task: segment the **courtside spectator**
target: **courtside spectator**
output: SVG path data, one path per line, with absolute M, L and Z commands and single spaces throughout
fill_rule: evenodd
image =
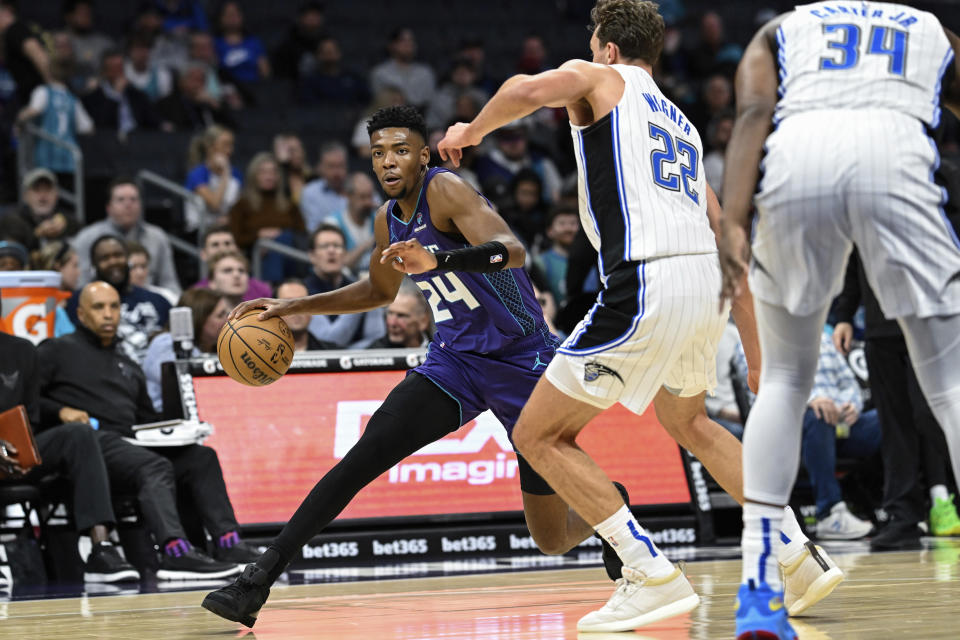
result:
M 386 334 L 377 340 L 373 341 L 367 348 L 420 348 L 425 347 L 429 344 L 430 338 L 429 332 L 431 319 L 430 310 L 420 290 L 406 280 L 401 287 L 394 301 L 387 306 L 385 319 L 386 329 Z
M 58 207 L 58 186 L 56 177 L 49 169 L 37 168 L 28 172 L 23 179 L 23 202 L 17 210 L 5 215 L 18 220 L 24 230 L 29 231 L 27 249 L 33 251 L 51 242 L 65 239 L 74 235 L 79 227 L 74 215 Z
M 137 363 L 142 363 L 150 340 L 167 322 L 171 304 L 163 296 L 130 283 L 129 255 L 126 242 L 114 235 L 104 235 L 94 241 L 90 250 L 90 256 L 95 269 L 95 280 L 109 283 L 121 296 L 121 311 L 119 324 L 116 328 L 118 343 L 124 354 Z M 78 318 L 77 311 L 80 295 L 79 290 L 67 303 L 66 310 L 75 326 Z
M 145 93 L 152 102 L 156 102 L 170 94 L 173 88 L 174 78 L 170 69 L 152 59 L 152 42 L 149 35 L 145 33 L 135 33 L 130 39 L 127 45 L 127 55 L 124 65 L 124 73 L 131 84 Z
M 346 208 L 347 203 L 344 190 L 348 169 L 347 149 L 340 142 L 327 142 L 320 147 L 317 168 L 317 179 L 310 182 L 303 189 L 300 206 L 307 232 L 312 233 L 331 215 Z M 369 148 L 369 135 L 366 144 Z
M 214 42 L 220 69 L 232 78 L 234 82 L 252 84 L 271 75 L 270 65 L 263 45 L 259 38 L 247 32 L 244 25 L 244 16 L 239 3 L 235 1 L 227 1 L 221 5 L 218 19 L 219 35 Z
M 176 304 L 178 298 L 176 294 L 169 290 L 149 283 L 149 274 L 150 256 L 148 251 L 143 247 L 136 243 L 132 242 L 128 244 L 128 262 L 130 283 L 162 296 L 172 305 Z
M 159 123 L 148 95 L 139 89 L 127 78 L 124 67 L 124 57 L 118 49 L 110 49 L 103 54 L 100 67 L 100 75 L 95 88 L 83 98 L 83 102 L 97 127 L 103 130 L 116 131 L 122 140 L 131 132 L 138 129 L 156 129 Z
M 314 269 L 305 280 L 310 295 L 334 290 L 353 283 L 353 279 L 344 274 L 345 236 L 338 226 L 323 224 L 312 234 L 310 244 L 310 258 Z M 383 336 L 385 332 L 385 327 L 382 308 L 366 312 L 341 315 L 314 315 L 310 322 L 309 330 L 317 339 L 335 344 L 339 348 L 364 348 L 371 342 Z
M 103 53 L 114 45 L 113 41 L 110 37 L 96 29 L 95 23 L 94 4 L 92 0 L 67 0 L 63 7 L 63 16 L 67 34 L 70 39 L 76 65 L 76 72 L 87 79 L 93 78 L 97 75 Z
M 234 252 L 238 250 L 233 234 L 227 225 L 216 227 L 211 227 L 205 233 L 203 240 L 203 246 L 201 250 L 201 260 L 209 266 L 214 256 L 222 252 Z M 272 289 L 269 284 L 250 276 L 247 289 L 242 297 L 243 301 L 264 297 L 271 297 Z M 199 288 L 209 288 L 209 279 L 205 277 L 193 286 Z
M 346 208 L 333 214 L 326 219 L 325 223 L 337 225 L 344 232 L 346 253 L 343 260 L 346 267 L 355 273 L 368 268 L 371 251 L 375 245 L 374 228 L 374 220 L 377 207 L 377 201 L 374 183 L 365 173 L 355 172 L 348 177 L 345 184 L 345 191 L 347 198 Z
M 312 58 L 323 35 L 324 19 L 324 12 L 322 4 L 318 2 L 305 2 L 300 7 L 294 24 L 284 39 L 272 54 L 273 61 L 272 68 L 277 76 L 293 78 L 300 78 L 303 68 L 309 68 L 313 63 Z
M 36 349 L 29 341 L 0 332 L 0 375 L 4 383 L 0 387 L 0 413 L 22 404 L 26 411 L 42 463 L 23 476 L 15 465 L 10 479 L 22 479 L 28 482 L 36 481 L 52 473 L 60 474 L 69 481 L 71 488 L 70 508 L 78 534 L 90 536 L 92 548 L 84 567 L 84 582 L 114 582 L 139 579 L 140 575 L 118 552 L 107 537 L 117 521 L 112 508 L 109 477 L 97 440 L 99 434 L 86 423 L 74 422 L 77 416 L 65 411 L 47 421 L 41 419 L 40 400 L 40 369 Z M 16 458 L 0 455 L 2 463 L 16 465 Z M 4 442 L 5 448 L 15 457 L 16 449 Z
M 374 67 L 370 75 L 371 90 L 376 93 L 388 87 L 398 89 L 403 93 L 408 103 L 420 107 L 426 107 L 433 98 L 436 84 L 434 72 L 428 65 L 416 62 L 417 44 L 413 31 L 407 27 L 401 27 L 394 30 L 390 37 L 388 47 L 389 59 Z
M 316 339 L 308 330 L 311 318 L 311 314 L 292 314 L 284 317 L 293 336 L 295 351 L 336 349 L 337 345 Z M 280 284 L 277 288 L 275 297 L 279 299 L 286 299 L 303 297 L 308 295 L 308 291 L 303 282 L 297 279 L 289 279 Z
M 201 226 L 220 226 L 229 222 L 229 211 L 239 198 L 243 177 L 239 170 L 231 164 L 235 143 L 234 134 L 227 128 L 217 125 L 211 125 L 192 141 L 188 161 L 191 167 L 187 175 L 185 187 L 202 198 L 205 208 L 202 212 L 190 202 L 186 207 L 186 228 L 191 231 Z
M 184 292 L 177 303 L 177 307 L 191 308 L 194 339 L 190 356 L 195 357 L 204 354 L 216 353 L 216 344 L 219 333 L 225 322 L 231 307 L 225 294 L 207 289 L 192 288 Z M 177 359 L 172 336 L 168 329 L 154 336 L 147 350 L 143 365 L 146 381 L 147 391 L 154 408 L 158 412 L 163 412 L 162 389 L 162 364 Z
M 15 82 L 17 101 L 20 107 L 29 103 L 33 88 L 50 81 L 49 55 L 45 47 L 43 31 L 36 25 L 20 19 L 18 15 L 18 0 L 0 0 L 0 36 L 4 48 L 3 55 L 4 65 L 9 71 Z
M 108 187 L 107 194 L 106 219 L 89 225 L 79 232 L 74 242 L 80 262 L 81 276 L 81 283 L 89 282 L 91 273 L 90 250 L 94 240 L 104 235 L 115 235 L 120 237 L 126 242 L 134 242 L 146 248 L 151 257 L 150 270 L 150 283 L 178 293 L 181 289 L 174 264 L 171 245 L 166 235 L 159 227 L 145 222 L 142 218 L 142 203 L 139 188 L 133 180 L 125 177 L 121 177 L 113 180 Z
M 551 242 L 551 246 L 536 257 L 535 262 L 543 272 L 556 303 L 561 306 L 566 303 L 566 276 L 570 249 L 579 230 L 579 214 L 576 210 L 559 208 L 552 212 L 547 224 L 546 237 Z
M 134 437 L 132 425 L 156 421 L 161 417 L 154 410 L 147 393 L 144 374 L 139 366 L 116 349 L 117 328 L 120 323 L 121 304 L 117 291 L 107 283 L 97 282 L 88 285 L 81 291 L 78 311 L 80 324 L 74 334 L 45 341 L 39 345 L 41 421 L 52 423 L 56 421 L 98 422 L 98 442 L 114 491 L 137 495 L 143 523 L 162 551 L 158 576 L 160 580 L 218 578 L 234 575 L 239 571 L 238 563 L 251 562 L 258 556 L 254 549 L 239 539 L 237 522 L 227 494 L 216 452 L 211 448 L 195 444 L 182 447 L 147 448 L 132 444 L 123 439 Z M 188 543 L 177 509 L 178 489 L 191 498 L 206 530 L 214 539 L 213 559 Z

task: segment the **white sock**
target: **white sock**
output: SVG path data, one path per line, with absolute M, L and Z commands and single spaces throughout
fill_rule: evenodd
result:
M 949 500 L 949 494 L 946 486 L 941 484 L 930 487 L 930 493 L 931 501 L 935 503 L 939 499 L 945 500 Z
M 615 513 L 594 527 L 601 537 L 608 541 L 626 566 L 639 570 L 649 577 L 660 577 L 668 575 L 674 570 L 673 565 L 656 546 L 643 528 L 633 516 L 628 507 L 624 505 Z
M 747 502 L 743 508 L 743 535 L 741 544 L 742 552 L 742 583 L 746 584 L 751 579 L 757 587 L 765 583 L 776 592 L 782 589 L 777 556 L 781 543 L 778 533 L 785 513 L 783 508 Z
M 783 563 L 789 564 L 797 555 L 802 552 L 805 544 L 809 539 L 803 532 L 791 507 L 785 506 L 783 513 L 783 518 L 780 529 L 780 540 L 782 545 L 778 554 L 778 560 Z

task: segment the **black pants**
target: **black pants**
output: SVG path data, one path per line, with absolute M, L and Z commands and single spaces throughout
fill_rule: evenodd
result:
M 98 445 L 96 432 L 88 424 L 65 424 L 36 433 L 35 439 L 42 463 L 30 471 L 28 479 L 38 479 L 52 472 L 58 472 L 67 478 L 72 488 L 74 519 L 78 532 L 85 534 L 93 527 L 100 524 L 112 526 L 116 521 L 112 507 L 108 473 Z
M 880 418 L 882 434 L 881 452 L 884 468 L 883 507 L 891 517 L 911 524 L 924 520 L 926 508 L 925 486 L 947 483 L 947 447 L 942 430 L 933 415 L 921 391 L 908 355 L 906 344 L 902 337 L 868 339 L 864 345 L 873 400 Z M 922 471 L 926 481 L 921 478 Z
M 314 487 L 275 540 L 272 546 L 281 556 L 281 566 L 273 567 L 273 580 L 303 546 L 339 514 L 361 489 L 409 455 L 426 445 L 440 439 L 460 426 L 460 404 L 429 380 L 417 373 L 409 375 L 394 388 L 370 419 L 360 439 L 347 453 Z
M 98 431 L 98 439 L 114 493 L 130 493 L 137 497 L 145 524 L 159 545 L 175 538 L 186 538 L 177 509 L 177 491 L 187 492 L 197 507 L 204 525 L 210 534 L 215 536 L 237 529 L 237 522 L 227 494 L 218 457 L 213 449 L 199 445 L 150 449 L 126 442 L 117 432 Z

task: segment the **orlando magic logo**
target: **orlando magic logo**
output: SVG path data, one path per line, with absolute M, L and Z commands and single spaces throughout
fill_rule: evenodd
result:
M 623 385 L 623 380 L 618 372 L 602 364 L 595 362 L 590 362 L 585 364 L 584 373 L 584 382 L 591 382 L 596 381 L 601 375 L 609 375 L 614 377 L 620 381 Z

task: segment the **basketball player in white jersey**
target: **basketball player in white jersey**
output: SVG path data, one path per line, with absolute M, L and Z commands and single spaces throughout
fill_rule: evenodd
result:
M 738 117 L 727 154 L 721 246 L 725 297 L 735 295 L 749 262 L 748 236 L 753 203 L 759 216 L 749 269 L 764 360 L 759 395 L 747 422 L 743 450 L 744 497 L 743 576 L 737 613 L 737 638 L 795 638 L 776 599 L 780 586 L 775 563 L 776 531 L 798 469 L 802 412 L 816 372 L 820 334 L 831 300 L 838 292 L 852 243 L 857 245 L 870 283 L 886 316 L 900 321 L 921 387 L 947 437 L 955 472 L 960 474 L 960 244 L 942 210 L 947 194 L 935 181 L 940 156 L 928 132 L 939 125 L 942 104 L 960 114 L 960 83 L 953 60 L 960 43 L 933 15 L 906 6 L 877 2 L 835 1 L 801 6 L 766 25 L 754 38 L 741 61 L 736 82 Z
M 712 221 L 719 221 L 719 205 L 703 176 L 701 137 L 679 109 L 665 98 L 650 76 L 663 44 L 663 22 L 654 3 L 637 0 L 600 0 L 591 15 L 595 26 L 590 42 L 594 63 L 575 60 L 536 76 L 516 76 L 508 80 L 472 123 L 453 125 L 437 149 L 458 164 L 463 147 L 477 144 L 493 129 L 544 106 L 568 108 L 578 165 L 581 220 L 597 250 L 604 287 L 595 306 L 565 342 L 526 405 L 514 434 L 520 451 L 566 501 L 611 544 L 624 563 L 617 591 L 605 606 L 577 623 L 580 631 L 624 631 L 691 610 L 699 601 L 685 577 L 666 559 L 627 508 L 605 474 L 576 444 L 576 436 L 593 417 L 616 402 L 641 415 L 653 400 L 659 420 L 679 443 L 693 452 L 728 492 L 739 499 L 741 491 L 740 443 L 704 414 L 704 394 L 715 386 L 716 349 L 727 316 L 718 312 L 716 298 L 721 278 Z M 781 557 L 790 588 L 788 607 L 798 613 L 827 595 L 843 577 L 839 569 L 803 536 L 790 509 L 785 510 L 783 533 L 790 541 Z M 752 303 L 734 307 L 740 330 L 752 325 Z M 750 348 L 749 328 L 743 342 Z

